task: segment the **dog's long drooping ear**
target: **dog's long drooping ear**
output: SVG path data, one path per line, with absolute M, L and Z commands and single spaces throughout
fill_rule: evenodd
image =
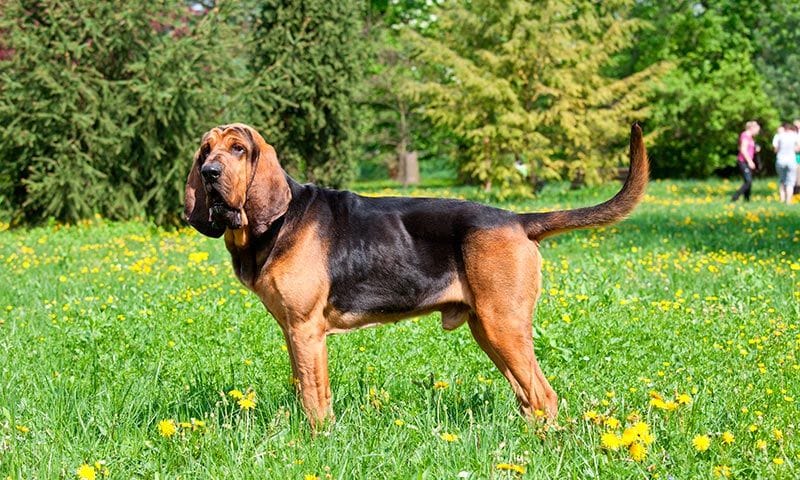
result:
M 252 137 L 251 156 L 252 168 L 255 168 L 246 195 L 244 208 L 247 216 L 251 234 L 258 236 L 266 232 L 270 225 L 287 211 L 291 196 L 291 192 L 284 172 L 280 166 L 274 148 L 265 142 L 263 138 L 255 129 L 249 128 L 248 130 Z
M 210 219 L 209 209 L 206 192 L 200 174 L 200 163 L 201 151 L 199 148 L 194 157 L 193 163 L 187 179 L 185 190 L 185 203 L 184 213 L 186 221 L 201 233 L 210 237 L 219 238 L 225 231 L 225 227 L 214 226 Z

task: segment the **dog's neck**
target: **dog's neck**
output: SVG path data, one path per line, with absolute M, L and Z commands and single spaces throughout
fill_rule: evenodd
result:
M 246 222 L 241 228 L 235 229 L 226 229 L 224 236 L 226 247 L 230 250 L 246 251 L 254 247 L 259 249 L 270 248 L 276 238 L 283 223 L 285 214 L 272 221 L 263 234 L 257 236 L 253 234 L 250 227 Z M 243 220 L 246 213 L 242 212 Z
M 254 236 L 248 227 L 233 230 L 228 228 L 225 233 L 225 245 L 231 255 L 234 271 L 236 275 L 243 284 L 251 288 L 255 279 L 268 259 L 284 224 L 285 214 L 272 222 L 266 232 L 259 236 Z

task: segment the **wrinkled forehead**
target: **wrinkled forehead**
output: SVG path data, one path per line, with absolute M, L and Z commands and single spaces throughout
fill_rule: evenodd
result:
M 220 144 L 228 144 L 232 142 L 242 142 L 250 145 L 254 145 L 254 139 L 250 128 L 244 125 L 236 124 L 224 125 L 213 128 L 204 135 L 201 143 L 208 146 L 213 147 Z

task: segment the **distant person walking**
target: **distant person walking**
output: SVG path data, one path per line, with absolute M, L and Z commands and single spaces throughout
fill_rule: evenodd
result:
M 737 201 L 740 196 L 743 196 L 745 201 L 750 201 L 752 183 L 753 181 L 753 172 L 755 169 L 754 157 L 756 152 L 756 146 L 754 138 L 760 131 L 760 125 L 755 121 L 751 121 L 746 122 L 745 130 L 740 134 L 738 144 L 739 148 L 738 150 L 737 163 L 743 179 L 743 184 L 732 197 L 732 201 Z
M 780 201 L 787 204 L 791 204 L 792 199 L 797 176 L 797 153 L 800 148 L 800 139 L 798 135 L 797 127 L 792 124 L 788 123 L 783 126 L 783 131 L 777 135 L 773 141 L 773 145 L 776 151 L 776 168 L 779 178 L 779 187 Z
M 798 164 L 797 169 L 797 177 L 794 190 L 795 193 L 800 193 L 800 150 L 796 154 L 796 163 Z M 798 132 L 798 137 L 800 140 L 800 119 L 797 119 L 793 122 Z

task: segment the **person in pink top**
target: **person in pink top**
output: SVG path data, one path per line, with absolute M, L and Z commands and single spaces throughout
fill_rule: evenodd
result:
M 737 201 L 740 196 L 743 196 L 745 201 L 750 201 L 751 190 L 753 178 L 753 172 L 755 169 L 754 159 L 756 151 L 756 146 L 754 137 L 760 132 L 760 125 L 755 121 L 747 121 L 745 130 L 740 134 L 738 143 L 739 147 L 737 161 L 743 180 L 743 185 L 733 194 L 732 201 Z

